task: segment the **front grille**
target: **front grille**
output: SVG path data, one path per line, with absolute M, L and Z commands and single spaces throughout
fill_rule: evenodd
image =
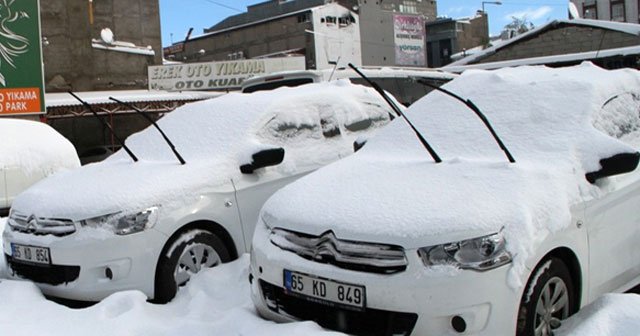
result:
M 65 284 L 76 280 L 79 276 L 80 270 L 80 266 L 47 265 L 40 265 L 23 263 L 15 260 L 12 257 L 5 254 L 8 265 L 15 275 L 39 283 L 44 283 L 52 285 L 56 285 Z
M 9 227 L 13 230 L 19 232 L 37 235 L 52 235 L 61 237 L 62 236 L 70 235 L 76 231 L 73 221 L 66 219 L 46 218 L 33 216 L 27 216 L 15 213 L 13 213 L 8 220 Z
M 308 301 L 302 298 L 287 295 L 282 288 L 260 280 L 259 283 L 265 300 L 269 309 L 279 314 L 301 320 L 311 320 L 326 328 L 354 335 L 380 336 L 401 335 L 410 335 L 417 321 L 418 315 L 414 313 L 408 313 L 387 311 L 367 308 L 362 312 L 327 306 L 320 303 Z
M 403 248 L 399 246 L 365 242 L 342 240 L 338 239 L 331 230 L 317 236 L 276 228 L 271 230 L 270 242 L 282 249 L 295 253 L 305 258 L 316 262 L 332 264 L 338 267 L 346 269 L 365 272 L 389 274 L 404 271 L 407 265 L 407 260 Z

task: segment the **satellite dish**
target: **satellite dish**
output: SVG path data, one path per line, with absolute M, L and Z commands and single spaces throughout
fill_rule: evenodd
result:
M 572 19 L 578 19 L 580 18 L 580 14 L 577 7 L 574 3 L 570 2 L 569 3 L 569 18 Z
M 105 42 L 107 44 L 112 44 L 114 41 L 114 35 L 110 28 L 105 28 L 101 30 L 100 36 L 104 43 Z

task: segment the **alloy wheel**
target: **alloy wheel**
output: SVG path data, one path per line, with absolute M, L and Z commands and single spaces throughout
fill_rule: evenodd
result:
M 560 321 L 568 317 L 570 312 L 569 292 L 565 283 L 560 277 L 552 277 L 545 285 L 541 292 L 536 304 L 535 317 L 535 323 L 534 328 L 536 336 L 548 336 L 553 334 L 552 330 L 558 328 L 561 323 Z
M 198 273 L 202 268 L 209 268 L 218 265 L 222 262 L 220 257 L 213 247 L 205 244 L 196 243 L 186 247 L 179 259 L 174 272 L 174 279 L 177 286 L 183 286 L 189 281 L 192 275 Z

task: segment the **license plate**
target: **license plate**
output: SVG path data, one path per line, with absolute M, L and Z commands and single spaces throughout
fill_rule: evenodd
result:
M 12 258 L 16 260 L 40 264 L 51 264 L 50 253 L 49 248 L 23 245 L 11 243 Z
M 354 310 L 364 310 L 365 306 L 365 286 L 350 284 L 333 280 L 288 270 L 284 270 L 284 287 L 288 294 L 292 294 L 317 303 L 330 306 L 338 306 Z

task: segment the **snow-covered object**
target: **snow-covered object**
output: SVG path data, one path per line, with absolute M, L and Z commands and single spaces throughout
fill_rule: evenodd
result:
M 69 141 L 45 123 L 24 120 L 4 118 L 0 120 L 0 136 L 2 140 L 0 144 L 0 167 L 21 167 L 26 173 L 31 173 L 45 169 L 50 172 L 65 168 L 74 168 L 80 165 L 78 157 L 74 147 Z
M 165 207 L 180 206 L 193 201 L 203 192 L 228 184 L 229 180 L 241 176 L 239 165 L 249 162 L 251 154 L 262 148 L 287 146 L 284 162 L 267 174 L 288 175 L 292 170 L 303 171 L 334 160 L 339 156 L 345 156 L 353 152 L 352 143 L 358 134 L 343 134 L 330 141 L 313 141 L 322 137 L 322 130 L 314 129 L 306 138 L 300 137 L 294 142 L 285 137 L 279 137 L 277 129 L 296 126 L 303 129 L 306 124 L 311 129 L 322 119 L 328 122 L 322 126 L 329 128 L 339 124 L 355 123 L 361 120 L 387 117 L 389 108 L 372 89 L 343 81 L 250 94 L 231 93 L 219 98 L 184 105 L 160 119 L 158 123 L 187 163 L 182 166 L 156 129 L 150 127 L 128 138 L 125 143 L 141 161 L 134 163 L 122 149 L 101 163 L 86 165 L 75 171 L 56 176 L 23 194 L 15 202 L 15 207 L 40 216 L 53 216 L 77 220 L 92 216 L 147 207 L 158 203 Z
M 608 294 L 601 297 L 564 322 L 559 330 L 555 331 L 554 334 L 560 336 L 634 336 L 638 335 L 640 328 L 640 296 L 636 294 Z
M 5 280 L 0 278 L 0 334 L 19 336 L 43 335 L 52 336 L 82 336 L 86 335 L 101 336 L 126 335 L 135 336 L 171 336 L 178 335 L 201 336 L 209 335 L 312 336 L 337 336 L 345 334 L 325 331 L 313 322 L 303 322 L 288 324 L 279 324 L 261 319 L 252 307 L 249 296 L 249 284 L 247 280 L 249 259 L 248 255 L 244 255 L 238 261 L 202 271 L 180 291 L 174 301 L 165 305 L 159 305 L 146 302 L 147 298 L 140 291 L 130 291 L 114 294 L 96 305 L 83 309 L 71 309 L 48 300 L 42 295 L 36 286 L 29 282 Z
M 465 72 L 461 77 L 447 84 L 445 88 L 473 101 L 485 114 L 517 162 L 510 163 L 482 123 L 470 109 L 450 97 L 435 91 L 411 106 L 406 113 L 444 161 L 437 165 L 403 121 L 396 120 L 374 138 L 356 155 L 331 165 L 280 190 L 263 206 L 263 218 L 267 224 L 315 235 L 331 230 L 341 239 L 401 245 L 406 249 L 418 248 L 504 231 L 508 249 L 514 258 L 512 284 L 519 287 L 524 264 L 540 241 L 571 224 L 571 207 L 600 193 L 599 187 L 589 184 L 584 173 L 599 170 L 599 160 L 620 153 L 634 153 L 640 146 L 634 148 L 596 129 L 593 124 L 596 113 L 606 121 L 608 112 L 601 107 L 611 98 L 640 86 L 640 76 L 636 70 L 607 71 L 588 63 L 575 67 L 556 69 L 541 67 L 526 67 L 489 72 L 477 70 Z M 626 133 L 639 133 L 640 129 L 631 127 Z

